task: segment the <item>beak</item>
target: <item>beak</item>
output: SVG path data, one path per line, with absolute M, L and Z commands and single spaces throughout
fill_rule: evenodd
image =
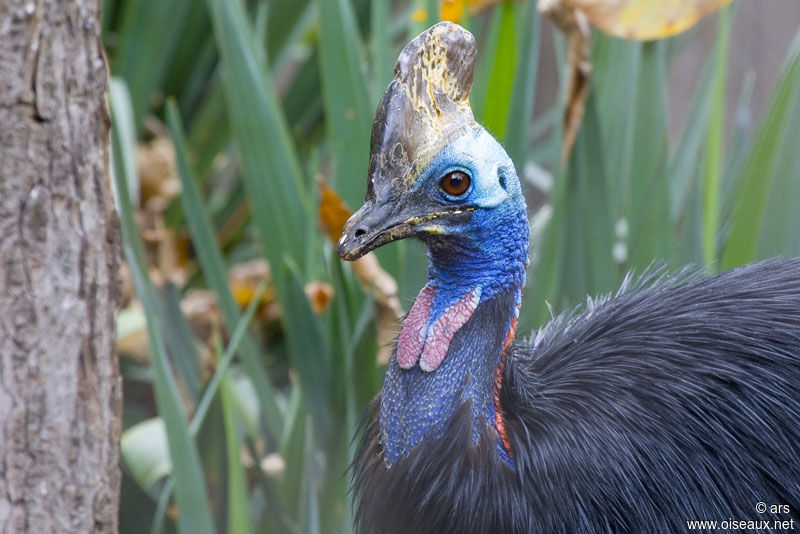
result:
M 357 212 L 352 215 L 345 225 L 342 236 L 339 241 L 337 251 L 340 258 L 350 261 L 354 261 L 369 252 L 389 242 L 410 236 L 414 230 L 411 222 L 402 217 L 393 216 L 391 203 L 378 204 L 373 198 L 366 202 Z
M 413 186 L 420 177 L 420 172 L 429 166 L 433 157 L 457 137 L 478 128 L 469 104 L 476 53 L 475 38 L 467 31 L 452 22 L 440 22 L 422 33 L 406 45 L 397 60 L 394 79 L 390 82 L 378 106 L 372 128 L 366 202 L 347 222 L 338 245 L 338 253 L 341 258 L 352 261 L 382 245 L 405 237 L 447 233 L 448 229 L 470 219 L 475 208 L 445 206 L 413 191 Z
M 338 243 L 337 252 L 340 258 L 349 261 L 354 261 L 371 251 L 387 243 L 423 233 L 444 234 L 444 224 L 458 224 L 467 222 L 471 217 L 475 207 L 466 207 L 443 209 L 440 205 L 435 207 L 426 203 L 402 202 L 398 203 L 390 201 L 379 203 L 373 198 L 366 201 L 364 205 L 350 217 L 344 227 L 342 236 Z M 440 218 L 442 224 L 438 224 Z

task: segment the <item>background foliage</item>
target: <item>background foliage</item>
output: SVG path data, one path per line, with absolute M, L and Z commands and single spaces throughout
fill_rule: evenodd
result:
M 363 198 L 372 115 L 402 44 L 439 18 L 437 1 L 339 0 L 105 0 L 104 34 L 112 71 L 114 178 L 133 293 L 119 318 L 120 346 L 125 382 L 122 532 L 347 532 L 351 523 L 346 471 L 353 452 L 351 435 L 360 411 L 381 385 L 382 370 L 378 361 L 377 296 L 361 289 L 350 265 L 340 262 L 319 228 L 317 180 L 324 177 L 349 205 L 357 208 Z M 565 65 L 564 43 L 558 33 L 544 33 L 533 2 L 504 2 L 461 20 L 479 39 L 479 56 L 472 102 L 475 114 L 506 146 L 530 195 L 534 250 L 519 332 L 529 331 L 563 308 L 582 302 L 585 295 L 613 291 L 627 270 L 644 268 L 655 259 L 724 269 L 776 254 L 800 255 L 800 33 L 786 54 L 785 66 L 762 116 L 746 125 L 724 123 L 727 50 L 735 4 L 719 15 L 717 36 L 680 135 L 670 141 L 666 83 L 674 56 L 689 36 L 642 44 L 594 34 L 592 54 L 594 81 L 581 128 L 566 166 L 560 162 L 567 70 L 560 71 L 561 91 L 552 108 L 532 118 L 541 40 L 553 39 L 557 55 Z M 424 251 L 415 243 L 400 242 L 378 252 L 382 265 L 396 278 L 405 308 L 424 281 Z M 245 263 L 257 274 L 238 278 L 230 272 Z M 748 115 L 747 92 L 739 100 L 739 115 Z

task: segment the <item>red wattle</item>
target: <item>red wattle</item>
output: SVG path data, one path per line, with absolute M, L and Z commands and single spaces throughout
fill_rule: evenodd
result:
M 428 330 L 427 336 L 420 360 L 420 368 L 424 371 L 429 372 L 433 371 L 440 365 L 444 358 L 454 335 L 469 319 L 477 307 L 480 300 L 481 289 L 476 286 L 461 299 L 447 308 L 435 321 Z
M 404 369 L 411 369 L 419 360 L 426 340 L 428 327 L 428 320 L 433 303 L 436 290 L 435 286 L 426 285 L 422 289 L 404 322 L 402 330 L 398 338 L 396 354 L 398 365 Z

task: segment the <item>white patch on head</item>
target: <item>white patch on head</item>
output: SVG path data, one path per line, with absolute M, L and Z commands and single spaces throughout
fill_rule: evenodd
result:
M 509 192 L 500 185 L 500 169 L 509 167 L 513 170 L 513 164 L 502 146 L 485 129 L 481 128 L 475 132 L 462 136 L 449 145 L 441 154 L 454 162 L 460 161 L 472 170 L 473 186 L 473 191 L 470 195 L 471 201 L 483 208 L 494 208 L 507 200 L 510 196 Z M 519 187 L 518 180 L 513 180 L 507 175 L 507 187 Z

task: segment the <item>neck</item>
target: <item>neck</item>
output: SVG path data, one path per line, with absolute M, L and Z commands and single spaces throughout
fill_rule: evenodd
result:
M 469 227 L 479 229 L 440 239 L 426 238 L 429 249 L 429 280 L 408 315 L 394 354 L 389 364 L 381 396 L 380 423 L 384 460 L 389 467 L 418 447 L 424 448 L 425 440 L 442 438 L 456 413 L 471 413 L 472 444 L 476 446 L 485 433 L 493 431 L 500 456 L 510 464 L 513 453 L 509 450 L 498 400 L 506 354 L 514 335 L 527 262 L 528 244 L 528 226 L 523 204 L 521 209 L 477 211 Z M 458 410 L 468 402 L 470 410 Z
M 524 203 L 519 209 L 477 211 L 471 222 L 473 229 L 464 235 L 445 239 L 430 237 L 425 240 L 429 250 L 429 283 L 456 292 L 464 288 L 481 287 L 482 300 L 487 300 L 496 294 L 507 289 L 524 287 L 528 252 L 529 228 Z

